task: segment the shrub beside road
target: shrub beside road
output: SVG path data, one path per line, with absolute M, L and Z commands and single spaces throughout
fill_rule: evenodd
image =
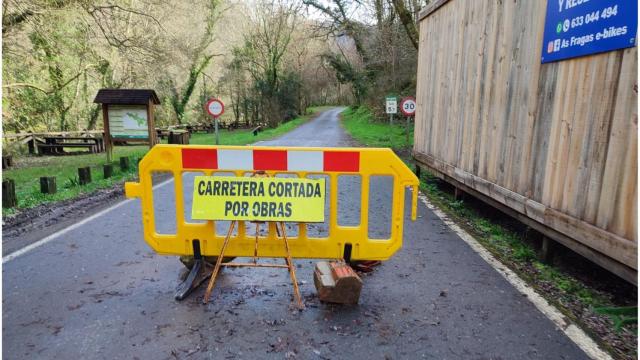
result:
M 517 273 L 563 313 L 579 324 L 617 358 L 630 359 L 637 358 L 637 326 L 635 321 L 629 321 L 629 317 L 637 316 L 636 300 L 634 287 L 587 262 L 563 250 L 552 264 L 544 263 L 538 256 L 539 239 L 523 225 L 476 200 L 468 197 L 464 200 L 456 200 L 450 185 L 442 181 L 423 169 L 421 177 L 421 190 L 433 204 L 442 210 L 475 238 L 498 259 Z M 406 138 L 405 121 L 398 119 L 390 126 L 388 119 L 375 120 L 372 112 L 365 105 L 358 108 L 348 108 L 342 114 L 342 123 L 347 132 L 360 143 L 369 147 L 391 147 L 410 167 L 416 168 L 410 152 L 413 146 L 413 132 Z M 627 315 L 619 316 L 615 314 L 622 311 Z

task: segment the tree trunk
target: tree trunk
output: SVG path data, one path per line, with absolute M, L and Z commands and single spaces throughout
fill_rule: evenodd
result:
M 206 67 L 214 55 L 207 55 L 199 63 L 197 60 L 192 63 L 187 81 L 180 93 L 174 88 L 172 89 L 171 102 L 178 124 L 181 124 L 184 119 L 184 115 L 186 107 L 193 93 L 198 77 Z
M 419 43 L 419 35 L 416 24 L 412 15 L 410 11 L 406 7 L 404 1 L 406 0 L 392 0 L 392 3 L 398 15 L 400 20 L 404 27 L 408 37 L 413 45 L 415 49 L 418 49 Z
M 90 130 L 94 130 L 96 127 L 101 108 L 101 106 L 97 105 L 91 110 L 90 116 L 87 129 Z

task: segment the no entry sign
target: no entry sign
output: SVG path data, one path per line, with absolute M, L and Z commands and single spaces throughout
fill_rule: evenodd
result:
M 414 98 L 412 97 L 406 97 L 401 101 L 400 106 L 401 112 L 406 116 L 414 116 L 416 109 L 416 102 Z
M 216 118 L 220 116 L 224 113 L 224 103 L 220 100 L 215 98 L 208 101 L 206 107 L 207 112 L 213 117 Z

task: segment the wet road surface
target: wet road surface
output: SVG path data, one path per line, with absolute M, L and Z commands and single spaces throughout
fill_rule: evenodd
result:
M 365 284 L 359 306 L 339 306 L 323 304 L 316 299 L 312 276 L 314 261 L 296 260 L 298 277 L 307 308 L 300 313 L 291 307 L 292 289 L 287 272 L 281 269 L 225 269 L 218 281 L 210 305 L 200 304 L 204 289 L 200 289 L 183 302 L 173 301 L 173 295 L 182 267 L 176 257 L 157 256 L 143 241 L 139 200 L 128 202 L 40 247 L 3 265 L 3 359 L 261 359 L 265 358 L 338 359 L 583 359 L 586 355 L 428 209 L 419 202 L 419 219 L 412 223 L 406 215 L 404 246 L 394 257 L 363 278 Z M 349 146 L 354 144 L 340 127 L 337 116 L 341 109 L 333 109 L 281 138 L 258 145 Z M 339 185 L 341 224 L 359 218 L 357 209 L 348 205 L 359 192 L 349 190 L 360 185 L 353 179 Z M 380 206 L 371 210 L 381 225 L 372 231 L 384 235 L 385 203 L 389 203 L 388 181 L 381 179 L 373 196 Z M 154 191 L 154 197 L 167 199 L 158 216 L 171 218 L 171 186 L 161 186 Z M 172 226 L 168 219 L 158 230 L 170 231 Z M 405 214 L 410 213 L 408 199 Z

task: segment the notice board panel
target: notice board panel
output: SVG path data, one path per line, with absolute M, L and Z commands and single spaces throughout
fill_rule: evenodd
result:
M 147 107 L 144 105 L 110 105 L 108 109 L 109 115 L 109 126 L 110 132 L 113 138 L 128 139 L 147 139 L 149 136 L 148 124 Z

